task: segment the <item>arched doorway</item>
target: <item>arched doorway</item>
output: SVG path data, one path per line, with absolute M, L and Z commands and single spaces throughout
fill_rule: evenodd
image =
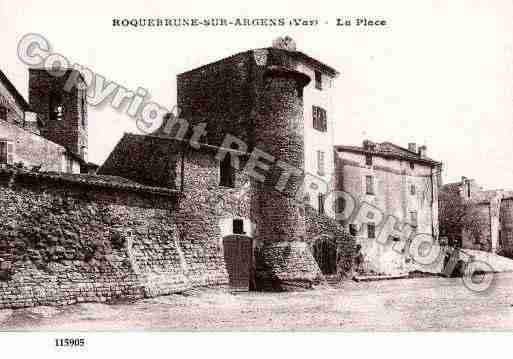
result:
M 315 241 L 313 248 L 313 254 L 316 261 L 322 273 L 326 275 L 336 274 L 337 268 L 337 249 L 335 241 L 331 238 L 327 236 L 323 236 Z

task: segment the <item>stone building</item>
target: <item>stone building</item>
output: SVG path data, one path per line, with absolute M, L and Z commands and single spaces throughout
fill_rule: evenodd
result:
M 174 120 L 169 116 L 159 130 L 149 135 L 125 134 L 96 174 L 87 174 L 87 119 L 85 82 L 79 73 L 69 70 L 56 77 L 41 68 L 29 71 L 29 105 L 6 78 L 2 76 L 0 132 L 3 164 L 0 168 L 0 205 L 3 215 L 0 225 L 0 308 L 8 308 L 147 297 L 178 292 L 201 286 L 230 286 L 234 289 L 286 290 L 311 287 L 325 282 L 325 275 L 351 276 L 355 240 L 313 200 L 304 203 L 309 189 L 327 191 L 333 169 L 331 107 L 328 94 L 337 71 L 297 51 L 288 40 L 278 47 L 248 51 L 178 76 L 178 103 L 182 109 L 181 118 L 187 121 L 185 133 L 179 138 L 168 131 Z
M 259 107 L 265 99 L 267 92 L 262 91 L 259 81 L 266 66 L 284 66 L 307 75 L 311 80 L 301 91 L 303 107 L 301 134 L 304 144 L 304 148 L 305 196 L 309 205 L 331 216 L 333 206 L 325 202 L 334 180 L 334 160 L 333 156 L 334 136 L 334 122 L 333 107 L 334 85 L 339 72 L 330 66 L 298 50 L 293 40 L 288 37 L 275 41 L 273 47 L 248 50 L 183 73 L 177 76 L 177 103 L 181 111 L 181 116 L 193 124 L 206 122 L 206 142 L 220 147 L 227 134 L 235 136 L 245 142 L 248 152 L 259 145 L 260 137 L 258 125 Z M 268 132 L 269 136 L 274 136 L 273 132 Z
M 393 225 L 407 233 L 403 225 L 408 225 L 410 232 L 427 234 L 438 240 L 438 190 L 441 183 L 442 164 L 428 157 L 426 151 L 426 146 L 417 147 L 415 143 L 410 143 L 407 149 L 388 142 L 376 143 L 366 140 L 362 146 L 335 146 L 337 179 L 337 188 L 351 196 L 356 203 L 356 209 L 364 203 L 368 204 L 378 210 L 380 215 L 372 219 L 363 220 L 354 214 L 342 222 L 345 228 L 355 235 L 362 248 L 364 259 L 363 267 L 366 273 L 397 275 L 408 273 L 410 267 L 407 263 L 407 256 L 394 250 L 395 242 L 407 241 L 404 237 L 398 234 L 389 238 L 385 244 L 377 241 L 378 234 L 386 227 L 387 220 L 392 216 Z M 338 206 L 343 207 L 347 205 L 343 199 Z M 344 207 L 337 210 L 343 212 Z
M 470 228 L 463 226 L 454 226 L 448 233 L 444 233 L 448 238 L 449 244 L 453 246 L 465 249 L 473 249 L 486 251 L 505 255 L 513 258 L 513 191 L 503 190 L 487 190 L 482 188 L 473 178 L 462 177 L 461 181 L 444 185 L 441 190 L 446 196 L 441 197 L 447 201 L 453 199 L 454 195 L 459 197 L 459 203 L 460 207 L 465 207 L 465 211 L 470 212 L 471 220 L 479 226 L 473 232 Z
M 310 286 L 323 280 L 323 274 L 345 274 L 351 269 L 354 241 L 338 224 L 324 213 L 323 195 L 315 194 L 319 201 L 303 202 L 311 190 L 328 192 L 328 185 L 312 187 L 313 176 L 329 177 L 333 172 L 332 123 L 328 124 L 329 96 L 314 93 L 329 90 L 336 71 L 298 51 L 290 47 L 260 49 L 247 51 L 177 76 L 178 98 L 181 119 L 186 121 L 185 125 L 170 118 L 153 135 L 141 136 L 126 134 L 99 170 L 101 175 L 117 175 L 147 185 L 168 187 L 184 193 L 184 206 L 189 199 L 205 198 L 205 207 L 197 213 L 210 214 L 207 221 L 214 226 L 217 240 L 224 241 L 241 235 L 251 240 L 253 253 L 251 263 L 236 263 L 242 255 L 225 253 L 228 266 L 250 264 L 256 287 L 280 289 L 299 286 Z M 228 201 L 239 203 L 235 209 L 222 211 L 212 210 Z M 310 159 L 319 151 L 326 154 L 314 165 Z M 313 167 L 315 167 L 315 176 L 304 175 Z
M 18 166 L 45 171 L 67 172 L 72 173 L 88 172 L 93 165 L 87 163 L 87 116 L 85 90 L 85 84 L 80 75 L 71 70 L 66 71 L 60 76 L 54 76 L 45 69 L 29 69 L 29 104 L 0 70 L 0 164 L 6 166 Z M 79 79 L 75 85 L 68 89 L 64 86 L 70 77 Z

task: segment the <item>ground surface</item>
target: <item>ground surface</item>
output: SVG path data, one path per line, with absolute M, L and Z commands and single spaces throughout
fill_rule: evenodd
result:
M 129 304 L 83 304 L 57 308 L 51 307 L 41 307 L 13 310 L 0 310 L 0 330 L 7 330 L 309 330 L 342 330 L 346 331 L 361 330 L 379 331 L 444 330 L 513 330 L 513 273 L 497 274 L 494 289 L 487 295 L 477 295 L 465 288 L 460 279 L 430 278 L 403 279 L 371 282 L 344 282 L 336 287 L 306 292 L 286 293 L 248 293 L 236 295 L 210 290 L 191 296 L 175 295 L 144 300 Z

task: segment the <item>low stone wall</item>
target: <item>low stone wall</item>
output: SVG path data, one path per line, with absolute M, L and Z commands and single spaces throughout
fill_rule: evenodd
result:
M 228 279 L 221 252 L 216 250 L 218 238 L 210 238 L 201 226 L 192 224 L 181 214 L 175 191 L 150 188 L 110 178 L 100 177 L 98 181 L 79 175 L 50 175 L 10 170 L 0 170 L 0 207 L 3 211 L 0 226 L 0 308 L 13 308 L 40 305 L 59 305 L 80 302 L 100 302 L 120 299 L 129 300 L 183 291 L 200 285 L 227 285 Z

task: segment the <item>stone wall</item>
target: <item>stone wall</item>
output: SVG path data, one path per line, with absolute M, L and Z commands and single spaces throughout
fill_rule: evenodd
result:
M 304 128 L 304 166 L 307 173 L 305 190 L 309 192 L 312 206 L 318 207 L 318 194 L 328 192 L 329 186 L 333 181 L 333 143 L 334 119 L 332 115 L 332 84 L 336 74 L 317 61 L 307 58 L 304 54 L 272 48 L 263 48 L 243 52 L 177 75 L 177 103 L 181 110 L 180 116 L 193 124 L 206 122 L 206 140 L 211 144 L 220 145 L 227 134 L 234 135 L 246 143 L 248 152 L 255 146 L 260 148 L 258 129 L 257 130 L 259 106 L 270 102 L 262 99 L 266 97 L 267 88 L 263 80 L 263 75 L 268 66 L 281 66 L 301 72 L 313 79 L 316 69 L 322 73 L 323 90 L 315 89 L 315 81 L 311 81 L 303 90 L 304 110 L 303 116 Z M 312 105 L 323 107 L 327 112 L 328 127 L 327 132 L 321 132 L 313 128 Z M 319 150 L 325 152 L 325 174 L 318 177 L 317 154 Z M 331 206 L 327 205 L 327 212 L 331 212 Z
M 207 142 L 220 147 L 225 136 L 229 134 L 236 136 L 244 141 L 251 147 L 254 133 L 251 124 L 255 102 L 255 62 L 250 52 L 245 52 L 227 58 L 178 75 L 177 80 L 177 103 L 181 111 L 180 116 L 193 124 L 206 122 Z
M 183 291 L 196 286 L 211 285 L 225 285 L 229 282 L 219 246 L 219 238 L 215 238 L 216 226 L 200 217 L 189 218 L 196 211 L 190 205 L 183 211 L 179 210 L 175 191 L 145 187 L 122 179 L 77 175 L 51 175 L 3 169 L 0 173 L 0 207 L 4 211 L 0 228 L 0 308 L 40 305 L 55 305 L 85 302 L 111 301 L 118 299 L 134 299 Z
M 506 256 L 513 259 L 513 198 L 503 198 L 501 202 L 500 213 L 500 233 L 499 246 L 500 250 L 499 254 Z
M 461 182 L 451 183 L 442 187 L 444 195 L 445 206 L 450 207 L 450 201 L 456 203 L 459 199 L 458 207 L 455 207 L 454 212 L 466 210 L 473 224 L 477 224 L 477 228 L 467 228 L 463 225 L 457 226 L 460 228 L 446 228 L 446 230 L 449 240 L 457 243 L 461 239 L 461 248 L 466 249 L 489 251 L 495 253 L 499 252 L 504 243 L 510 242 L 511 233 L 509 220 L 510 214 L 510 191 L 498 190 L 485 190 L 473 179 L 462 177 Z

